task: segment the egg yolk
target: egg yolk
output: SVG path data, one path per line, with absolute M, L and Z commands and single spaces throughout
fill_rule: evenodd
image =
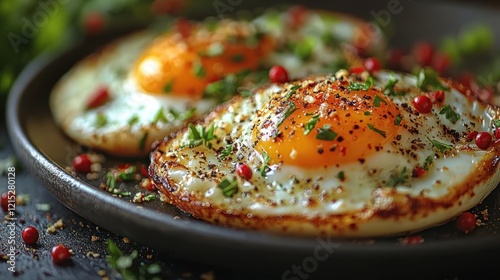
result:
M 252 135 L 256 150 L 269 156 L 271 164 L 283 163 L 308 168 L 335 166 L 355 162 L 362 162 L 374 152 L 382 150 L 385 143 L 397 135 L 398 127 L 401 123 L 401 116 L 397 107 L 379 91 L 374 89 L 364 90 L 350 90 L 345 86 L 331 85 L 325 85 L 322 90 L 303 88 L 294 91 L 289 89 L 288 97 L 284 96 L 273 100 L 264 111 L 274 111 L 260 121 Z
M 132 74 L 139 87 L 151 94 L 170 94 L 184 96 L 196 99 L 203 97 L 206 86 L 210 83 L 218 80 L 228 74 L 235 73 L 245 70 L 253 70 L 259 67 L 261 61 L 274 47 L 274 42 L 267 36 L 262 36 L 250 27 L 249 23 L 228 20 L 219 22 L 215 25 L 204 23 L 193 24 L 185 21 L 182 27 L 178 26 L 158 39 L 148 47 L 135 63 Z

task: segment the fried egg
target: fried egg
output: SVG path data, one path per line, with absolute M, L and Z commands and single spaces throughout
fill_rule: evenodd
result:
M 360 62 L 343 45 L 352 46 L 355 39 L 364 36 L 371 43 L 364 47 L 373 52 L 383 47 L 382 36 L 363 35 L 361 20 L 330 12 L 301 9 L 300 17 L 295 16 L 294 24 L 286 24 L 293 15 L 289 9 L 271 9 L 250 20 L 245 20 L 235 17 L 220 21 L 209 18 L 205 20 L 193 21 L 178 19 L 170 24 L 166 31 L 160 32 L 153 28 L 124 37 L 107 45 L 104 49 L 85 58 L 70 69 L 55 86 L 50 97 L 50 107 L 57 125 L 72 139 L 81 144 L 114 156 L 127 157 L 146 156 L 150 151 L 151 143 L 172 133 L 189 121 L 206 113 L 216 105 L 251 86 L 267 81 L 269 68 L 277 64 L 284 65 L 292 79 L 308 73 L 321 73 L 330 71 L 341 64 L 354 64 Z
M 151 155 L 150 174 L 155 184 L 167 201 L 196 218 L 227 227 L 259 230 L 276 233 L 308 236 L 363 237 L 377 237 L 407 234 L 442 224 L 480 203 L 500 182 L 500 148 L 494 132 L 500 121 L 500 109 L 481 101 L 469 91 L 454 82 L 440 78 L 431 69 L 423 69 L 417 76 L 384 70 L 374 73 L 349 74 L 345 69 L 329 75 L 316 75 L 282 84 L 271 84 L 254 89 L 248 98 L 235 97 L 196 122 L 188 125 L 174 136 L 157 143 Z

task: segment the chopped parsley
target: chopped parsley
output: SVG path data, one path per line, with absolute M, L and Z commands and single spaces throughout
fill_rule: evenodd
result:
M 314 38 L 310 37 L 306 37 L 301 41 L 291 46 L 295 55 L 304 61 L 308 60 L 312 55 L 313 53 L 315 42 Z
M 105 181 L 105 183 L 107 191 L 113 193 L 116 186 L 116 179 L 115 175 L 111 172 L 107 172 L 104 177 Z
M 175 81 L 171 80 L 165 84 L 163 90 L 163 92 L 167 94 L 172 92 L 174 82 Z
M 315 115 L 305 124 L 304 129 L 304 135 L 308 135 L 314 128 L 316 124 L 319 120 L 319 114 Z
M 230 180 L 226 178 L 225 178 L 219 183 L 218 188 L 221 188 L 224 196 L 227 197 L 232 197 L 238 190 L 238 182 L 236 179 Z
M 140 151 L 144 150 L 146 144 L 146 140 L 148 136 L 148 132 L 147 132 L 145 133 L 144 133 L 139 142 L 139 150 L 142 150 Z
M 493 120 L 493 124 L 496 128 L 500 127 L 500 120 Z
M 376 107 L 380 107 L 381 103 L 387 104 L 387 101 L 386 101 L 382 98 L 377 95 L 374 97 L 373 104 Z
M 369 111 L 365 111 L 364 114 L 365 116 L 369 116 L 373 114 Z
M 429 137 L 428 139 L 434 147 L 438 149 L 439 151 L 443 153 L 452 149 L 453 145 L 449 144 L 447 144 L 440 142 L 436 140 L 431 140 Z
M 265 176 L 266 174 L 266 170 L 268 166 L 270 159 L 269 155 L 264 151 L 262 154 L 263 162 L 260 168 L 260 172 L 261 176 Z
M 199 124 L 195 127 L 193 124 L 189 124 L 188 129 L 189 127 L 188 143 L 188 147 L 193 148 L 202 144 L 203 144 L 209 148 L 213 147 L 211 146 L 213 145 L 209 142 L 215 139 L 214 132 L 214 125 L 213 125 L 207 130 L 203 126 Z
M 421 89 L 425 91 L 444 90 L 448 90 L 448 88 L 442 84 L 439 78 L 438 73 L 433 69 L 428 67 L 420 70 L 417 76 L 417 86 Z
M 107 239 L 107 243 L 108 247 L 109 255 L 106 256 L 107 261 L 109 266 L 118 272 L 122 278 L 126 280 L 139 279 L 156 279 L 161 271 L 161 267 L 158 263 L 154 263 L 147 265 L 138 262 L 138 250 L 133 250 L 130 255 L 125 255 L 111 239 Z
M 319 131 L 317 135 L 316 134 L 316 139 L 321 140 L 332 141 L 336 138 L 338 134 L 331 130 L 329 124 L 327 124 L 322 127 L 323 128 L 319 128 Z
M 432 156 L 428 156 L 425 160 L 423 168 L 424 168 L 424 170 L 428 171 L 430 167 L 433 163 L 433 158 Z
M 233 145 L 228 145 L 223 149 L 225 150 L 222 150 L 219 156 L 220 158 L 224 158 L 228 156 L 232 153 L 233 147 Z
M 167 121 L 167 120 L 164 114 L 163 109 L 164 108 L 160 108 L 155 115 L 154 120 L 153 118 L 153 123 L 163 122 Z
M 135 124 L 139 121 L 139 118 L 137 114 L 133 115 L 128 121 L 128 124 L 131 126 Z
M 392 74 L 391 75 L 384 88 L 384 94 L 388 96 L 395 96 L 402 95 L 405 93 L 397 92 L 395 90 L 395 86 L 399 81 L 399 80 L 393 77 Z
M 95 124 L 97 128 L 101 128 L 107 125 L 108 124 L 108 120 L 106 116 L 103 114 L 98 114 L 96 119 L 96 123 Z
M 408 180 L 409 176 L 409 174 L 406 167 L 404 167 L 402 171 L 398 173 L 391 174 L 389 179 L 387 183 L 388 186 L 394 187 L 400 184 L 404 183 Z
M 336 177 L 341 180 L 343 180 L 341 181 L 345 180 L 345 175 L 344 171 L 339 171 Z
M 449 120 L 453 123 L 455 123 L 460 119 L 460 115 L 453 110 L 450 105 L 446 105 L 440 110 L 439 114 L 443 114 L 447 117 L 445 118 Z
M 292 97 L 301 86 L 302 85 L 295 85 L 291 87 L 289 92 L 287 93 L 286 98 L 288 99 Z
M 372 124 L 367 124 L 367 125 L 369 129 L 374 131 L 379 134 L 385 138 L 386 138 L 386 132 L 382 130 L 378 129 Z
M 195 75 L 200 78 L 204 78 L 206 76 L 206 72 L 201 62 L 202 61 L 198 61 L 194 63 L 193 67 L 193 71 L 194 75 Z
M 119 181 L 130 181 L 134 179 L 134 175 L 136 171 L 136 167 L 132 165 L 122 170 L 118 170 L 116 177 Z
M 400 125 L 402 121 L 402 117 L 401 115 L 397 115 L 394 121 L 394 125 L 396 126 L 400 126 Z
M 286 108 L 284 113 L 283 118 L 281 118 L 277 125 L 279 127 L 290 115 L 294 113 L 297 109 L 294 103 L 293 102 L 289 102 L 287 107 Z
M 173 109 L 174 108 L 169 108 L 169 113 L 177 120 L 179 120 L 184 121 L 192 117 L 196 111 L 196 108 L 192 108 L 187 111 L 183 113 L 180 113 Z
M 356 82 L 352 82 L 352 80 L 347 88 L 350 90 L 365 90 L 365 91 L 370 89 L 374 83 L 373 77 L 370 76 L 364 83 Z

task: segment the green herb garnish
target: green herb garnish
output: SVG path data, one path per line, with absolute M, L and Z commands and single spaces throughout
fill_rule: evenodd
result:
M 314 128 L 316 124 L 319 120 L 319 114 L 316 115 L 315 115 L 305 124 L 304 131 L 304 135 L 308 135 Z
M 296 93 L 297 89 L 298 89 L 302 86 L 300 85 L 295 85 L 291 87 L 289 92 L 287 93 L 286 98 L 288 99 Z
M 167 120 L 164 114 L 163 109 L 164 108 L 160 108 L 155 115 L 154 120 L 153 118 L 153 123 L 163 122 L 167 121 Z
M 331 130 L 329 124 L 327 124 L 322 127 L 323 128 L 319 128 L 319 131 L 317 135 L 316 134 L 316 139 L 321 140 L 332 141 L 336 138 L 338 134 Z
M 391 75 L 385 86 L 383 93 L 388 96 L 394 96 L 401 95 L 403 94 L 395 91 L 395 85 L 400 81 Z
M 443 153 L 452 149 L 453 147 L 454 146 L 450 144 L 446 144 L 435 140 L 431 140 L 429 137 L 428 139 L 434 147 L 438 149 L 439 151 Z
M 440 109 L 439 115 L 440 114 L 444 114 L 448 120 L 449 120 L 453 123 L 455 123 L 460 119 L 460 115 L 453 110 L 450 105 L 447 105 Z
M 344 180 L 345 179 L 345 175 L 344 171 L 339 171 L 336 177 L 341 180 Z
M 408 172 L 406 167 L 404 167 L 402 171 L 400 173 L 392 174 L 391 175 L 387 183 L 388 186 L 394 187 L 400 184 L 404 183 L 408 180 L 409 176 Z
M 374 97 L 373 104 L 376 107 L 380 107 L 381 103 L 387 104 L 387 101 L 386 101 L 382 98 L 377 95 Z
M 148 132 L 145 132 L 141 138 L 139 142 L 139 150 L 144 150 L 146 143 L 147 138 L 148 136 Z
M 260 172 L 261 176 L 265 176 L 266 174 L 266 170 L 268 166 L 270 159 L 269 155 L 264 151 L 262 154 L 263 160 L 263 162 L 260 168 Z
M 350 90 L 365 90 L 365 91 L 370 89 L 374 83 L 373 77 L 369 76 L 367 79 L 364 83 L 356 82 L 350 82 L 349 86 L 347 88 Z
M 134 179 L 134 174 L 136 171 L 136 167 L 134 166 L 130 166 L 123 170 L 119 170 L 119 171 L 116 176 L 116 178 L 120 181 L 130 181 Z
M 493 120 L 493 124 L 496 128 L 500 127 L 500 120 Z
M 369 129 L 374 131 L 379 134 L 385 138 L 386 138 L 386 132 L 376 128 L 373 124 L 367 124 L 367 125 Z
M 192 108 L 187 111 L 183 113 L 180 113 L 173 109 L 174 108 L 169 108 L 169 113 L 175 118 L 173 119 L 184 121 L 190 118 L 195 114 L 196 110 L 196 108 Z
M 287 107 L 286 108 L 284 113 L 283 118 L 281 118 L 277 125 L 279 127 L 290 115 L 294 113 L 297 109 L 294 103 L 293 102 L 289 102 Z
M 111 172 L 107 172 L 104 177 L 105 181 L 105 183 L 107 191 L 113 193 L 114 190 L 116 186 L 116 179 L 115 175 Z
M 193 72 L 196 76 L 200 78 L 204 78 L 206 76 L 206 72 L 201 62 L 202 61 L 196 61 L 193 66 Z
M 108 124 L 108 120 L 106 116 L 103 114 L 98 114 L 96 120 L 96 124 L 95 124 L 97 128 L 101 128 L 107 125 Z
M 397 115 L 394 121 L 394 123 L 396 126 L 400 126 L 400 125 L 402 121 L 402 117 L 401 115 Z
M 366 116 L 370 116 L 372 113 L 369 111 L 365 111 L 364 114 Z
M 134 115 L 128 120 L 128 124 L 131 126 L 135 124 L 139 121 L 139 119 L 138 115 L 134 114 L 136 115 Z
M 213 125 L 207 130 L 203 126 L 199 124 L 195 127 L 193 124 L 189 124 L 188 147 L 193 148 L 202 144 L 204 144 L 209 148 L 213 147 L 212 146 L 210 142 L 211 141 L 215 139 L 214 132 L 214 125 Z
M 109 255 L 107 255 L 107 261 L 109 266 L 120 274 L 122 279 L 126 280 L 153 279 L 161 272 L 161 266 L 155 263 L 147 265 L 145 265 L 142 263 L 138 263 L 137 256 L 138 258 L 138 250 L 133 250 L 130 255 L 125 255 L 111 239 L 107 239 L 107 243 L 108 247 Z
M 430 167 L 433 163 L 433 158 L 432 156 L 428 156 L 425 160 L 423 168 L 424 168 L 424 170 L 428 171 Z
M 232 153 L 233 145 L 228 145 L 223 149 L 225 150 L 222 150 L 219 156 L 220 158 L 224 158 L 228 156 Z
M 417 86 L 421 89 L 425 91 L 444 90 L 448 90 L 448 88 L 442 84 L 439 78 L 438 74 L 434 69 L 427 67 L 428 68 L 421 69 L 418 74 L 417 77 Z
M 238 182 L 236 179 L 230 180 L 226 178 L 222 180 L 218 186 L 218 188 L 221 188 L 224 196 L 228 197 L 232 197 L 238 190 Z
M 168 82 L 164 85 L 163 92 L 167 94 L 172 92 L 173 86 L 173 80 L 172 80 Z
M 314 48 L 315 42 L 314 38 L 310 37 L 305 37 L 302 41 L 298 43 L 293 45 L 292 48 L 294 52 L 294 54 L 304 61 L 308 60 L 311 56 L 313 52 Z

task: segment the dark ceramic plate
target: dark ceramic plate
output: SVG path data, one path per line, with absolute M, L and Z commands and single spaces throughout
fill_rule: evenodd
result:
M 452 274 L 495 266 L 499 263 L 500 241 L 500 190 L 494 191 L 474 212 L 488 210 L 488 221 L 469 234 L 459 234 L 451 223 L 422 232 L 425 243 L 409 246 L 402 246 L 398 237 L 369 240 L 342 240 L 286 237 L 258 232 L 229 229 L 208 224 L 185 215 L 172 206 L 157 202 L 137 204 L 113 196 L 97 187 L 96 182 L 73 176 L 64 169 L 80 147 L 66 138 L 54 124 L 48 106 L 48 96 L 54 83 L 77 61 L 116 36 L 124 35 L 125 30 L 99 37 L 89 38 L 71 49 L 56 54 L 41 57 L 29 65 L 18 79 L 9 97 L 7 113 L 9 134 L 21 159 L 55 197 L 74 212 L 104 228 L 180 258 L 242 271 L 263 272 L 289 279 L 304 279 L 312 273 L 316 276 L 365 275 L 433 275 Z M 468 21 L 480 20 L 494 26 L 500 26 L 500 20 L 492 10 L 446 3 L 419 4 L 409 1 L 400 1 L 404 8 L 399 14 L 393 14 L 391 20 L 396 28 L 394 43 L 400 45 L 408 45 L 420 38 L 434 40 L 445 34 L 454 34 Z M 357 15 L 369 19 L 387 8 L 387 1 L 375 1 L 368 4 L 357 0 L 348 4 L 344 2 L 326 7 Z M 108 158 L 107 164 L 113 165 L 120 160 Z M 453 16 L 443 21 L 444 14 Z M 141 163 L 148 163 L 146 158 Z

